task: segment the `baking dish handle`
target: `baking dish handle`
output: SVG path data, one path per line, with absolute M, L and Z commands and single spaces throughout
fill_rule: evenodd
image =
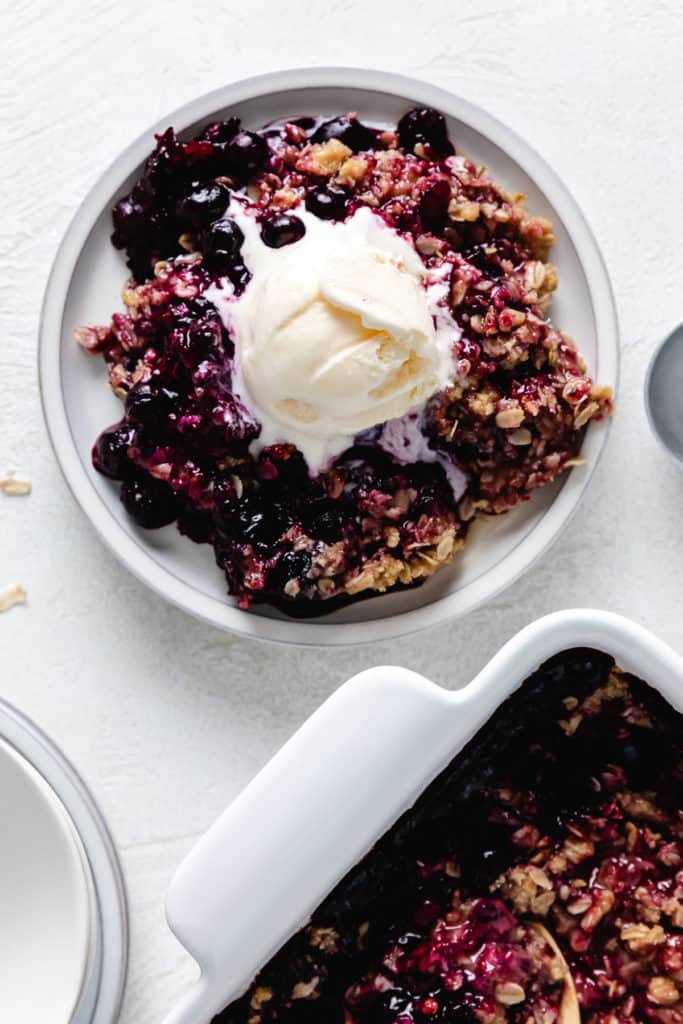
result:
M 178 870 L 167 896 L 167 919 L 172 930 L 202 968 L 201 979 L 165 1024 L 207 1024 L 213 1015 L 244 991 L 256 972 L 306 920 L 332 887 L 368 850 L 379 836 L 413 803 L 429 779 L 437 774 L 452 754 L 453 716 L 458 707 L 452 695 L 420 676 L 403 668 L 383 667 L 363 672 L 338 689 L 281 749 L 228 808 L 193 849 Z
M 210 992 L 206 976 L 202 973 L 191 988 L 185 994 L 178 1005 L 164 1018 L 163 1024 L 207 1024 L 214 1011 L 207 1011 L 207 1007 L 210 1003 Z

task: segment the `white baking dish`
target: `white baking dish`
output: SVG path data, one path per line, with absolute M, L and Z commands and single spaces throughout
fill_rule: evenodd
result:
M 612 655 L 621 667 L 649 681 L 677 710 L 683 710 L 683 659 L 644 628 L 624 618 L 597 610 L 570 610 L 549 615 L 529 625 L 509 641 L 466 688 L 448 692 L 412 671 L 387 665 L 371 669 L 352 678 L 316 711 L 246 788 L 195 847 L 176 873 L 167 900 L 167 917 L 172 930 L 201 966 L 200 979 L 165 1024 L 208 1024 L 212 1016 L 244 991 L 258 970 L 305 921 L 330 890 L 407 808 L 513 691 L 548 657 L 575 646 L 595 647 Z

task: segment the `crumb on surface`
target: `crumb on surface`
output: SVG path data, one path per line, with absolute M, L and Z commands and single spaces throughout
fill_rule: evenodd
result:
M 0 480 L 0 491 L 9 496 L 21 496 L 30 494 L 32 489 L 32 482 L 27 478 L 18 477 L 12 472 L 7 472 Z
M 27 599 L 27 593 L 24 587 L 18 584 L 9 584 L 0 590 L 0 612 L 4 612 L 9 610 L 16 605 L 25 603 Z

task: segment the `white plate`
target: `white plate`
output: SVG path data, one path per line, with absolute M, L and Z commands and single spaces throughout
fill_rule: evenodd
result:
M 2 823 L 0 852 L 0 1020 L 20 1024 L 114 1024 L 118 1018 L 127 966 L 128 933 L 125 894 L 119 863 L 108 830 L 89 792 L 67 759 L 34 724 L 6 702 L 0 701 L 0 812 Z
M 257 127 L 272 119 L 306 113 L 328 116 L 353 109 L 370 124 L 393 124 L 412 105 L 430 105 L 444 112 L 457 150 L 489 168 L 496 181 L 527 194 L 529 210 L 552 219 L 557 239 L 552 258 L 559 270 L 560 287 L 552 308 L 555 322 L 576 339 L 596 380 L 615 388 L 618 365 L 617 323 L 608 277 L 593 236 L 572 197 L 543 159 L 505 126 L 475 106 L 440 89 L 413 80 L 376 71 L 316 68 L 276 73 L 229 85 L 176 110 L 122 153 L 82 203 L 60 247 L 47 288 L 42 315 L 39 360 L 43 406 L 53 445 L 72 491 L 105 542 L 131 571 L 165 598 L 207 622 L 251 636 L 305 644 L 342 644 L 389 638 L 461 615 L 500 592 L 532 564 L 567 523 L 587 484 L 607 437 L 607 425 L 590 425 L 583 448 L 588 464 L 539 492 L 522 509 L 476 526 L 463 554 L 418 589 L 365 600 L 317 620 L 295 621 L 263 605 L 245 613 L 225 593 L 225 583 L 208 545 L 196 545 L 179 535 L 174 526 L 151 532 L 140 530 L 126 515 L 118 497 L 118 487 L 92 470 L 89 451 L 99 431 L 121 417 L 121 403 L 104 386 L 104 361 L 81 351 L 73 340 L 73 328 L 82 323 L 105 323 L 120 306 L 120 292 L 126 276 L 123 256 L 112 249 L 110 209 L 119 196 L 129 190 L 152 146 L 152 133 L 171 125 L 187 136 L 197 132 L 206 122 L 238 113 L 247 127 Z
M 64 807 L 46 782 L 28 762 L 4 742 L 0 740 L 0 818 L 3 822 L 0 850 L 0 1019 L 17 1024 L 33 1024 L 40 1020 L 67 1022 L 72 1018 L 85 978 L 91 946 L 92 907 L 91 894 L 82 847 Z
M 298 930 L 346 872 L 353 867 L 488 720 L 499 705 L 548 658 L 571 647 L 587 646 L 610 653 L 621 667 L 650 683 L 679 711 L 683 710 L 683 659 L 644 628 L 620 616 L 584 608 L 555 613 L 530 624 L 507 643 L 467 687 L 451 693 L 404 667 L 384 666 L 369 669 L 345 683 L 304 724 L 241 793 L 188 855 L 174 876 L 166 903 L 169 926 L 201 967 L 201 976 L 163 1024 L 204 1024 L 243 992 L 261 967 Z

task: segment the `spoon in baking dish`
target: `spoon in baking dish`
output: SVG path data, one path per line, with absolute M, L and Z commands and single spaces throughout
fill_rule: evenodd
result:
M 558 1024 L 580 1024 L 580 1013 L 578 1000 L 574 983 L 568 964 L 554 937 L 542 923 L 535 921 L 530 921 L 527 926 L 544 940 L 550 949 L 561 973 L 563 984 L 563 992 L 559 1009 Z

